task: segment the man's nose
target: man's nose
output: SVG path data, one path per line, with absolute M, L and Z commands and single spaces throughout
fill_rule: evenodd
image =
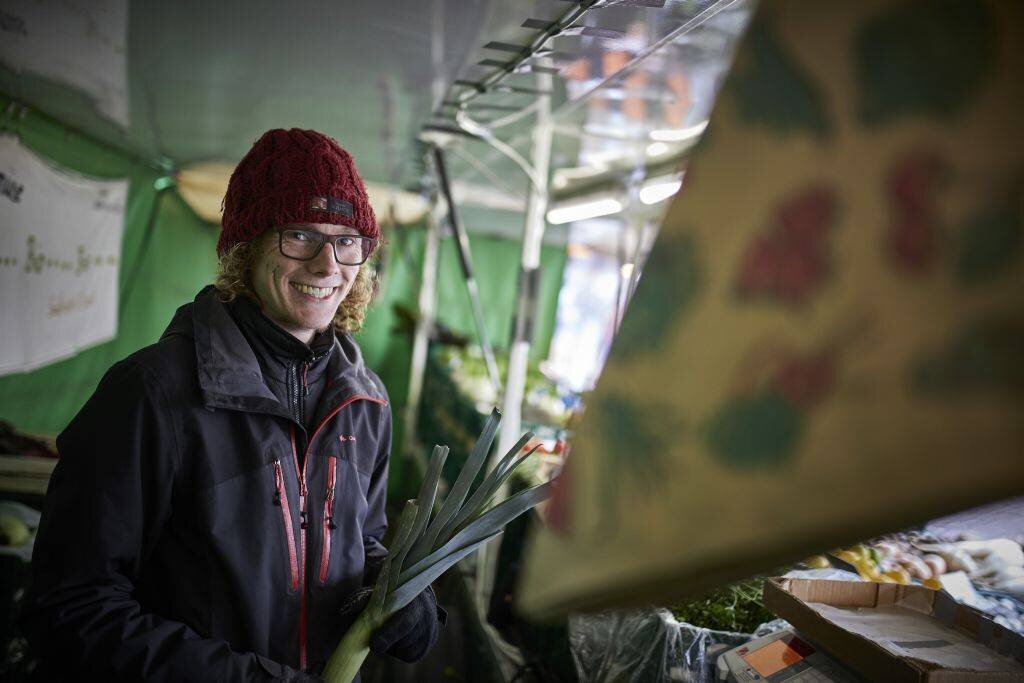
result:
M 335 247 L 331 241 L 326 241 L 323 246 L 318 255 L 308 262 L 311 272 L 323 275 L 328 275 L 340 272 L 340 265 L 337 261 L 335 254 Z

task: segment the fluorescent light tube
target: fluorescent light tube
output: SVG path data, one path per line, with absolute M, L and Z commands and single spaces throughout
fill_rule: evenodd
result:
M 676 142 L 688 140 L 697 137 L 704 131 L 709 122 L 705 121 L 695 125 L 680 129 L 664 129 L 654 130 L 650 132 L 650 139 L 661 142 Z
M 623 206 L 617 199 L 605 198 L 572 205 L 553 208 L 547 212 L 547 222 L 551 224 L 556 225 L 603 216 L 622 212 Z
M 669 151 L 670 147 L 664 142 L 653 142 L 646 147 L 646 152 L 648 156 L 659 156 Z
M 647 205 L 655 204 L 669 198 L 678 192 L 682 184 L 681 180 L 668 181 L 648 184 L 642 187 L 639 192 L 639 198 L 641 202 Z

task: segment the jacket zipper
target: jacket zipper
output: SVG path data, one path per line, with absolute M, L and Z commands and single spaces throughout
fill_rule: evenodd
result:
M 299 585 L 299 575 L 294 536 L 292 526 L 292 519 L 286 489 L 284 485 L 282 468 L 279 460 L 274 460 L 275 480 L 275 491 L 274 503 L 281 507 L 289 558 L 291 592 L 297 590 Z
M 290 379 L 287 384 L 293 419 L 304 426 L 306 422 L 305 409 L 305 398 L 309 396 L 308 373 L 311 366 L 322 358 L 325 354 L 317 356 L 311 356 L 308 360 L 289 364 L 288 375 Z
M 329 459 L 327 488 L 325 498 L 323 519 L 321 559 L 320 565 L 319 580 L 322 585 L 326 582 L 330 559 L 331 543 L 331 531 L 336 528 L 333 518 L 333 512 L 337 467 L 337 457 L 331 455 Z
M 304 405 L 299 385 L 302 380 L 304 384 L 305 373 L 301 373 L 302 377 L 300 381 L 300 374 L 299 370 L 300 362 L 289 363 L 289 378 L 287 383 L 292 417 L 297 422 L 304 425 L 305 421 L 302 413 Z
M 300 469 L 297 453 L 294 424 L 290 430 L 290 437 L 294 464 L 299 480 L 299 499 L 300 529 L 299 544 L 301 555 L 301 562 L 299 575 L 301 588 L 300 605 L 299 639 L 300 643 L 300 669 L 305 671 L 307 667 L 307 617 L 306 564 L 307 555 L 306 544 L 308 524 L 308 513 L 307 509 L 308 491 L 306 485 L 306 476 L 305 467 L 307 463 L 305 457 Z
M 300 539 L 301 562 L 298 566 L 298 571 L 292 574 L 292 587 L 301 586 L 300 605 L 299 640 L 300 651 L 299 656 L 300 669 L 306 671 L 308 664 L 308 616 L 307 612 L 306 567 L 307 561 L 306 542 L 308 525 L 306 467 L 309 461 L 309 449 L 324 426 L 341 410 L 357 400 L 364 400 L 387 406 L 387 401 L 357 394 L 348 398 L 334 408 L 323 418 L 307 441 L 301 467 L 299 466 L 294 425 L 289 429 L 293 460 L 299 481 Z M 294 561 L 295 544 L 290 514 L 285 515 L 285 525 L 289 540 L 289 557 Z M 283 504 L 283 509 L 287 510 L 287 500 L 283 482 L 279 487 Z M 281 470 L 279 461 L 275 460 L 275 473 L 280 475 Z

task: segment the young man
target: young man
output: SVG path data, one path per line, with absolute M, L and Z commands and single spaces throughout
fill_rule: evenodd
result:
M 335 141 L 315 131 L 271 130 L 259 139 L 234 171 L 229 185 L 218 248 L 220 267 L 217 282 L 178 310 L 160 341 L 111 367 L 94 394 L 58 439 L 60 459 L 50 484 L 33 557 L 33 582 L 21 622 L 49 672 L 79 678 L 180 681 L 303 680 L 320 670 L 358 611 L 360 590 L 371 583 L 384 557 L 385 505 L 392 418 L 383 384 L 363 363 L 360 350 L 349 333 L 360 326 L 372 285 L 364 264 L 379 243 L 380 231 L 351 157 Z M 376 633 L 372 648 L 409 662 L 421 658 L 435 641 L 444 616 L 429 589 Z

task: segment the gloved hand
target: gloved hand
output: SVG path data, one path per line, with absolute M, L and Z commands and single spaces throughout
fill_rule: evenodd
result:
M 428 586 L 424 591 L 391 617 L 370 636 L 370 650 L 379 655 L 389 655 L 407 663 L 412 663 L 421 660 L 437 640 L 441 627 L 447 621 L 447 612 L 437 605 L 433 590 Z M 363 589 L 352 596 L 343 608 L 342 613 L 354 620 L 366 605 L 373 590 Z
M 373 633 L 370 640 L 370 649 L 378 654 L 387 654 L 407 663 L 416 662 L 423 658 L 436 641 L 440 631 L 440 626 L 446 622 L 447 612 L 438 606 L 432 588 L 429 586 L 407 605 L 389 618 L 387 622 Z

